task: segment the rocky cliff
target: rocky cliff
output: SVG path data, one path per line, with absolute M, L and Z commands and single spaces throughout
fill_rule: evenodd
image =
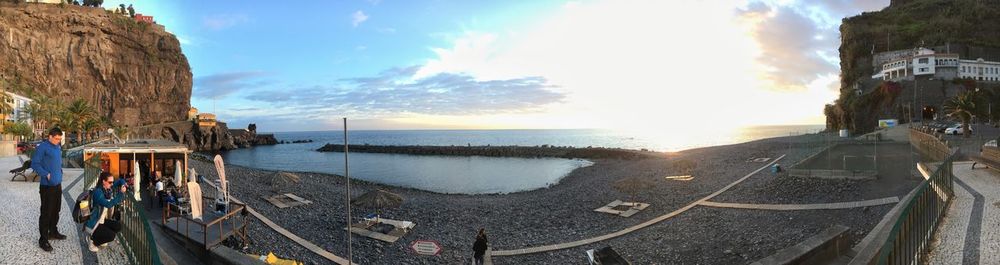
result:
M 864 132 L 873 129 L 880 113 L 892 113 L 893 118 L 899 116 L 901 106 L 879 106 L 885 102 L 895 102 L 885 99 L 886 95 L 904 95 L 914 88 L 904 83 L 903 94 L 879 92 L 885 85 L 870 78 L 875 69 L 872 64 L 872 57 L 882 52 L 911 49 L 918 47 L 928 47 L 959 54 L 963 58 L 974 58 L 997 59 L 1000 51 L 1000 1 L 994 0 L 894 0 L 889 7 L 877 12 L 867 12 L 860 15 L 843 19 L 840 29 L 842 42 L 840 48 L 841 79 L 840 96 L 835 103 L 825 107 L 828 129 L 848 129 L 854 132 Z
M 0 77 L 7 82 L 17 84 L 23 94 L 43 94 L 69 101 L 80 98 L 90 101 L 98 110 L 99 114 L 120 125 L 132 126 L 185 120 L 189 108 L 192 85 L 192 74 L 187 60 L 181 50 L 178 39 L 159 25 L 138 22 L 130 18 L 108 12 L 103 9 L 66 5 L 25 3 L 15 4 L 0 0 Z

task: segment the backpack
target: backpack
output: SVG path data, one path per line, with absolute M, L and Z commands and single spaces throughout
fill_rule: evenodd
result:
M 78 223 L 83 223 L 90 219 L 92 212 L 93 207 L 92 194 L 94 190 L 93 187 L 77 197 L 75 204 L 72 214 L 74 221 Z

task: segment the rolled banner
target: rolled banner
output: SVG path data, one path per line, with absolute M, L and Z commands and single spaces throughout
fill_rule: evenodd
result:
M 174 170 L 175 174 L 174 179 L 174 185 L 179 186 L 182 184 L 181 182 L 183 174 L 181 167 L 181 163 L 178 159 L 178 161 L 175 161 L 175 165 Z
M 142 187 L 140 186 L 141 180 L 140 182 L 141 177 L 140 175 L 139 164 L 137 160 L 134 160 L 133 170 L 134 172 L 133 182 L 132 184 L 134 197 L 136 201 L 141 201 L 141 193 Z
M 220 181 L 220 186 L 222 193 L 222 198 L 224 203 L 228 204 L 228 195 L 227 184 L 224 165 L 223 158 L 219 155 L 214 156 L 214 163 L 218 173 Z

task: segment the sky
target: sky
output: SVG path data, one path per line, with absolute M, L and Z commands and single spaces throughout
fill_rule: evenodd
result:
M 839 0 L 811 1 L 751 0 L 714 1 L 618 0 L 570 1 L 481 1 L 419 0 L 297 1 L 286 4 L 240 1 L 130 1 L 108 0 L 105 7 L 132 3 L 139 13 L 150 15 L 178 38 L 195 76 L 191 104 L 202 112 L 212 112 L 235 129 L 255 122 L 262 131 L 305 131 L 342 129 L 341 118 L 348 118 L 352 129 L 523 129 L 608 128 L 650 132 L 682 129 L 687 126 L 739 126 L 824 123 L 822 107 L 836 99 L 839 82 L 839 26 L 842 18 L 885 8 L 889 0 Z

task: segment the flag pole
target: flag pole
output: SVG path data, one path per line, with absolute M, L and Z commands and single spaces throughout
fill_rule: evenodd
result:
M 347 236 L 348 237 L 347 244 L 347 249 L 348 265 L 353 263 L 351 248 L 352 242 L 352 236 L 351 227 L 352 223 L 351 208 L 351 202 L 350 181 L 348 163 L 348 140 L 347 125 L 347 121 L 346 116 L 343 120 L 344 129 L 343 133 L 344 137 L 344 160 L 346 185 L 347 211 L 347 223 L 348 227 Z

